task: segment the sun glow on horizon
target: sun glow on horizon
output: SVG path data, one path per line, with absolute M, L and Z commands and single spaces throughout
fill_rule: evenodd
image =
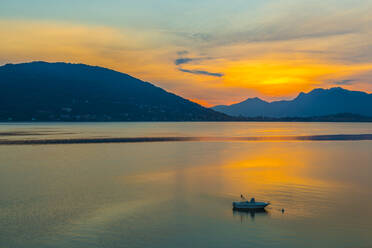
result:
M 350 65 L 336 64 L 313 61 L 309 60 L 292 61 L 286 60 L 267 60 L 245 61 L 240 61 L 230 66 L 226 70 L 226 75 L 224 79 L 224 85 L 227 87 L 238 87 L 254 89 L 264 95 L 276 97 L 285 96 L 289 94 L 297 94 L 302 91 L 308 91 L 314 88 L 320 87 L 324 87 L 327 80 L 340 80 L 343 78 L 348 78 L 358 73 L 372 69 L 372 64 L 360 64 Z
M 268 101 L 294 98 L 299 92 L 307 92 L 315 88 L 325 88 L 340 86 L 350 90 L 360 90 L 372 93 L 372 57 L 368 57 L 368 50 L 372 44 L 371 33 L 368 24 L 372 23 L 372 18 L 353 18 L 360 10 L 342 15 L 335 15 L 332 20 L 323 20 L 327 25 L 322 26 L 319 33 L 311 34 L 311 22 L 319 22 L 311 19 L 304 21 L 302 30 L 295 26 L 290 30 L 284 29 L 279 32 L 271 29 L 266 22 L 261 23 L 263 31 L 248 26 L 243 28 L 237 23 L 235 28 L 217 31 L 210 27 L 203 33 L 187 29 L 181 31 L 170 28 L 139 27 L 128 25 L 118 25 L 85 23 L 69 20 L 44 20 L 21 18 L 0 18 L 0 51 L 2 64 L 35 61 L 84 63 L 113 69 L 152 83 L 168 91 L 208 107 L 216 105 L 237 103 L 250 97 L 259 97 Z M 338 32 L 342 27 L 335 24 L 342 18 L 348 18 L 350 29 L 358 28 L 358 32 Z M 291 21 L 283 17 L 276 17 L 285 25 L 291 26 Z

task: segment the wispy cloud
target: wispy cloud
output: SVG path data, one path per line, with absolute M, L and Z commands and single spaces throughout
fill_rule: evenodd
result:
M 356 80 L 350 79 L 348 80 L 342 80 L 334 82 L 333 83 L 333 84 L 338 85 L 350 85 Z
M 199 61 L 199 62 L 201 61 L 210 60 L 213 58 L 207 57 L 199 57 L 195 58 L 187 57 L 180 57 L 182 58 L 177 58 L 174 62 L 175 65 L 178 65 L 187 64 L 191 62 Z
M 179 51 L 176 53 L 180 56 L 187 55 L 189 52 L 186 50 L 181 50 L 183 51 Z
M 174 63 L 176 65 L 186 64 L 193 61 L 197 60 L 198 59 L 190 58 L 179 58 L 175 60 Z
M 350 89 L 372 91 L 372 1 L 364 0 L 349 1 L 331 0 L 316 1 L 296 0 L 255 1 L 238 0 L 233 4 L 220 0 L 205 0 L 195 5 L 195 1 L 152 1 L 170 14 L 165 16 L 163 11 L 154 11 L 152 3 L 144 6 L 139 0 L 128 6 L 118 9 L 118 5 L 127 5 L 125 1 L 109 0 L 95 4 L 89 11 L 83 3 L 76 3 L 73 13 L 69 12 L 68 4 L 63 4 L 56 11 L 52 3 L 41 1 L 31 4 L 26 0 L 18 0 L 26 4 L 14 4 L 15 1 L 4 1 L 0 10 L 0 37 L 7 37 L 0 40 L 0 63 L 21 62 L 28 60 L 64 61 L 79 62 L 103 66 L 121 71 L 150 82 L 155 82 L 161 87 L 187 98 L 202 100 L 215 104 L 225 104 L 255 96 L 269 100 L 294 97 L 300 91 L 308 91 L 315 87 L 342 86 Z
M 193 69 L 193 70 L 181 68 L 180 66 L 186 64 L 193 62 L 198 61 L 198 62 L 206 60 L 210 60 L 213 58 L 209 57 L 180 57 L 174 60 L 174 64 L 176 65 L 178 70 L 182 72 L 187 73 L 199 75 L 209 76 L 216 77 L 221 77 L 225 75 L 222 73 L 217 73 L 211 72 L 204 70 L 201 69 L 197 70 Z M 181 53 L 179 52 L 176 53 L 181 56 L 189 53 L 185 51 L 181 51 Z
M 202 70 L 191 70 L 179 68 L 177 69 L 182 72 L 194 74 L 199 75 L 203 75 L 217 77 L 222 77 L 225 75 L 222 73 L 214 73 Z

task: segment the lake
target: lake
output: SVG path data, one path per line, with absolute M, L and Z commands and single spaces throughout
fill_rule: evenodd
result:
M 87 247 L 273 247 L 372 247 L 372 140 L 264 140 L 252 141 L 228 139 L 224 140 L 199 139 L 190 141 L 138 142 L 27 145 L 23 144 L 0 145 L 0 248 Z M 169 122 L 163 123 L 0 123 L 0 141 L 56 140 L 129 137 L 265 137 L 354 134 L 372 134 L 372 123 L 215 123 Z M 241 194 L 271 203 L 266 212 L 256 213 L 237 212 L 232 210 L 232 201 L 239 200 Z

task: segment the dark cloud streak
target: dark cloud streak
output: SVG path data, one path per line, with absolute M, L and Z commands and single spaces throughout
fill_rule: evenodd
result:
M 218 77 L 222 77 L 225 75 L 222 73 L 214 73 L 202 70 L 191 70 L 179 68 L 177 69 L 182 72 L 194 74 L 199 75 L 204 75 Z
M 176 65 L 186 64 L 195 60 L 199 60 L 198 59 L 188 58 L 179 58 L 175 60 L 174 63 Z
M 343 80 L 339 81 L 333 82 L 333 84 L 340 85 L 351 85 L 353 81 L 356 81 L 354 80 Z
M 198 61 L 210 60 L 213 58 L 207 57 L 192 58 L 188 57 L 183 57 L 176 59 L 174 62 L 175 65 L 187 64 L 191 62 Z
M 180 56 L 185 55 L 189 53 L 187 50 L 182 50 L 184 51 L 179 51 L 176 53 Z

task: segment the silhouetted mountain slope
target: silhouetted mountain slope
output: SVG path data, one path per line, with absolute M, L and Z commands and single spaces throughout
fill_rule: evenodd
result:
M 97 67 L 80 64 L 33 62 L 21 64 L 8 64 L 0 67 L 0 120 L 27 121 L 31 120 L 46 121 L 157 121 L 207 121 L 230 120 L 233 118 L 204 107 L 166 91 L 149 83 L 142 81 L 128 75 L 101 67 Z
M 308 93 L 300 93 L 295 99 L 288 101 L 275 101 L 270 103 L 257 98 L 251 98 L 239 103 L 227 106 L 223 105 L 213 107 L 214 110 L 231 115 L 236 116 L 254 117 L 258 116 L 281 117 L 299 117 L 322 116 L 331 115 L 341 113 L 349 113 L 367 116 L 372 116 L 372 94 L 368 94 L 364 92 L 352 91 L 337 87 L 338 88 L 324 89 L 315 89 Z

